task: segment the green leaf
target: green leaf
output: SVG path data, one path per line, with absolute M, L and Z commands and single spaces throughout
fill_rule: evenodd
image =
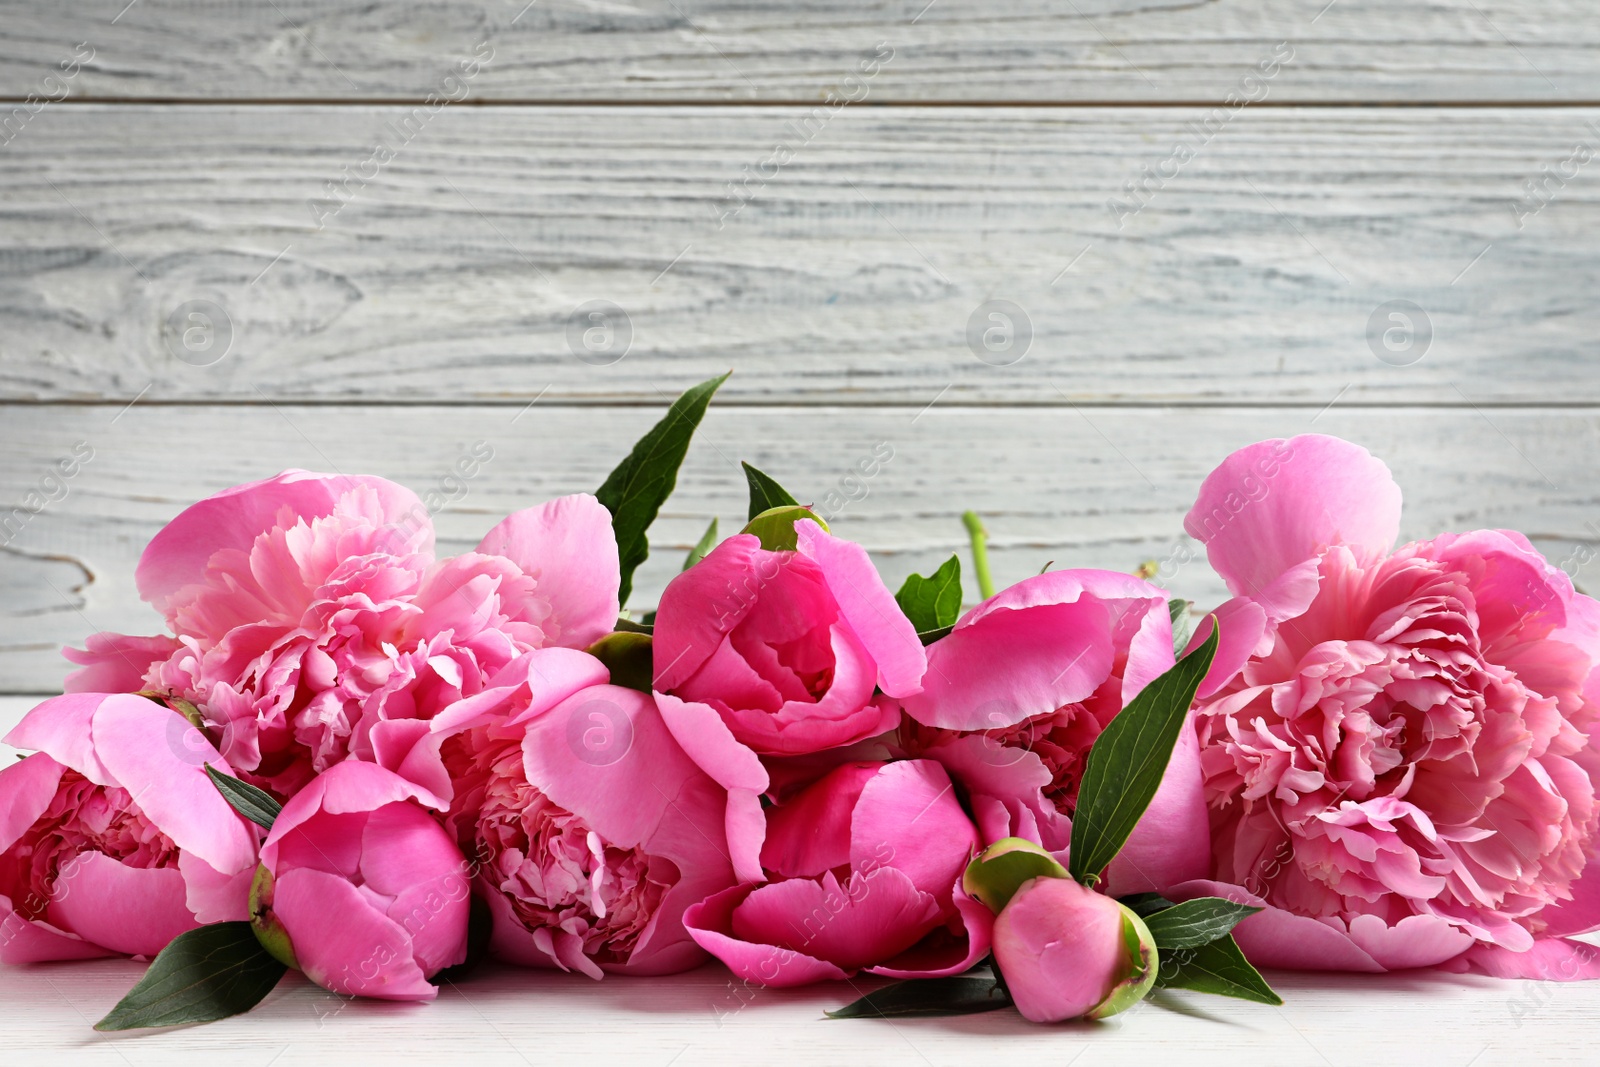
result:
M 962 600 L 962 593 L 959 556 L 953 555 L 928 578 L 914 573 L 907 578 L 895 596 L 897 602 L 925 644 L 945 635 L 959 618 Z
M 762 548 L 769 551 L 794 551 L 797 547 L 796 524 L 802 521 L 813 521 L 825 531 L 829 529 L 826 522 L 811 510 L 800 505 L 787 505 L 767 510 L 750 520 L 740 532 L 757 535 Z
M 205 764 L 206 772 L 215 786 L 233 808 L 245 818 L 270 831 L 282 807 L 271 795 L 256 787 L 217 770 L 209 764 Z
M 840 1009 L 824 1013 L 830 1018 L 835 1019 L 960 1015 L 991 1011 L 1010 1006 L 1012 1001 L 995 977 L 984 975 L 966 974 L 958 976 L 897 982 L 871 993 Z
M 178 936 L 160 952 L 136 986 L 93 1029 L 106 1031 L 169 1026 L 217 1020 L 247 1011 L 267 996 L 288 968 L 260 946 L 247 920 L 201 926 Z
M 718 519 L 714 516 L 706 531 L 689 552 L 681 570 L 687 571 L 707 555 L 716 544 L 718 539 Z
M 1159 949 L 1164 951 L 1199 947 L 1230 934 L 1236 924 L 1262 908 L 1237 903 L 1218 897 L 1200 897 L 1178 904 L 1146 916 L 1146 923 Z
M 749 488 L 749 503 L 747 520 L 752 520 L 761 513 L 777 507 L 796 506 L 800 503 L 773 479 L 747 462 L 740 461 L 745 473 Z
M 1144 688 L 1104 729 L 1089 751 L 1073 818 L 1069 863 L 1073 877 L 1092 885 L 1126 841 L 1157 790 L 1192 702 L 1216 652 L 1219 628 L 1215 625 L 1204 644 Z
M 1192 629 L 1189 613 L 1192 602 L 1185 599 L 1172 599 L 1167 602 L 1172 623 L 1174 656 L 1180 656 L 1190 640 Z
M 1150 892 L 1129 895 L 1118 898 L 1119 902 L 1143 918 L 1147 918 L 1151 915 L 1173 906 L 1173 902 L 1165 898 L 1158 893 Z
M 1243 999 L 1270 1005 L 1280 1005 L 1284 1002 L 1270 987 L 1259 973 L 1245 958 L 1230 934 L 1203 946 L 1163 953 L 1156 983 L 1158 987 L 1179 988 Z
M 618 545 L 621 576 L 619 602 L 625 605 L 631 591 L 633 573 L 648 557 L 647 531 L 676 484 L 676 478 L 692 436 L 717 388 L 728 378 L 727 373 L 690 388 L 674 402 L 665 417 L 637 442 L 627 458 L 611 473 L 595 494 L 610 513 Z

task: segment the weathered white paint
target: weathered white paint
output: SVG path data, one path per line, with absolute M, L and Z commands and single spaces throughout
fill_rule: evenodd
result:
M 506 0 L 453 3 L 278 0 L 266 4 L 191 0 L 96 0 L 68 5 L 12 0 L 2 6 L 6 32 L 0 44 L 0 93 L 23 96 L 87 38 L 96 57 L 69 85 L 74 95 L 96 98 L 423 98 L 428 92 L 460 92 L 444 79 L 488 37 L 493 59 L 469 81 L 471 98 L 483 100 L 812 100 L 859 92 L 847 79 L 885 43 L 894 56 L 869 84 L 875 102 L 1219 100 L 1279 41 L 1292 40 L 1303 59 L 1294 77 L 1273 88 L 1273 99 L 1383 101 L 1600 99 L 1600 28 L 1589 0 L 1070 0 L 793 0 L 780 4 L 735 0 L 640 0 L 632 3 Z
M 1600 401 L 1594 354 L 1600 274 L 1600 161 L 1587 163 L 1536 215 L 1516 216 L 1523 183 L 1568 158 L 1577 142 L 1600 147 L 1600 109 L 1450 110 L 1245 109 L 1202 143 L 1195 109 L 847 108 L 802 144 L 795 108 L 445 108 L 402 145 L 400 108 L 80 106 L 42 112 L 0 158 L 0 398 L 149 398 L 395 400 L 568 399 L 649 401 L 734 367 L 723 401 L 924 404 L 934 399 L 1014 403 L 1222 401 L 1466 404 Z M 599 299 L 622 307 L 631 321 L 631 346 L 619 363 L 594 366 L 574 355 L 576 308 Z M 1377 357 L 1389 300 L 1413 300 L 1432 325 L 1428 348 Z M 1021 307 L 1033 337 L 983 362 L 967 341 L 995 323 L 979 308 L 993 300 Z M 179 308 L 198 299 L 225 309 L 232 346 L 189 355 Z M 796 151 L 768 182 L 729 188 L 782 143 Z M 1125 186 L 1147 169 L 1176 171 L 1139 212 Z M 1180 167 L 1171 158 L 1178 143 L 1198 153 Z M 377 140 L 398 154 L 370 165 Z

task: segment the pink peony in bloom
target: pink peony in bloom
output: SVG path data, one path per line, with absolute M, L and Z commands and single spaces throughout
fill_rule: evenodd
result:
M 411 491 L 379 478 L 290 473 L 224 491 L 185 510 L 151 540 L 136 575 L 141 595 L 164 615 L 175 637 L 136 638 L 100 633 L 68 657 L 85 666 L 68 681 L 69 691 L 146 689 L 185 697 L 201 707 L 225 755 L 247 780 L 287 797 L 337 761 L 352 757 L 399 769 L 440 708 L 480 691 L 488 678 L 526 650 L 552 645 L 584 647 L 611 629 L 617 616 L 618 559 L 608 513 L 594 498 L 580 494 L 514 513 L 491 531 L 475 552 L 436 562 L 428 515 Z
M 1059 853 L 1070 841 L 1072 815 L 1088 751 L 1106 725 L 1150 682 L 1174 665 L 1171 621 L 1165 592 L 1139 578 L 1106 570 L 1051 571 L 1019 582 L 964 614 L 949 635 L 930 645 L 923 691 L 901 701 L 908 718 L 902 732 L 908 752 L 943 763 L 971 807 L 986 844 L 1018 835 Z M 1197 740 L 1192 729 L 1184 729 L 1152 807 L 1108 872 L 1113 893 L 1158 891 L 1209 872 L 1208 829 L 1200 779 Z
M 860 546 L 836 538 L 809 520 L 796 523 L 797 549 L 769 552 L 752 533 L 730 537 L 668 585 L 662 596 L 654 630 L 655 690 L 712 708 L 736 741 L 760 755 L 798 755 L 842 746 L 894 728 L 899 712 L 874 692 L 902 698 L 918 691 L 926 664 L 925 654 L 913 628 Z
M 178 935 L 201 924 L 244 919 L 257 845 L 257 830 L 232 810 L 204 772 L 207 762 L 226 773 L 229 767 L 202 734 L 179 714 L 137 695 L 83 695 L 60 696 L 38 705 L 4 738 L 7 744 L 39 751 L 0 770 L 0 961 L 12 964 L 120 954 L 154 956 Z
M 684 920 L 695 940 L 747 981 L 775 987 L 850 977 L 859 971 L 904 978 L 949 975 L 965 972 L 988 952 L 992 912 L 960 889 L 959 878 L 978 847 L 977 831 L 952 792 L 950 780 L 940 765 L 928 760 L 846 763 L 768 811 L 768 827 L 759 860 L 770 879 L 765 885 L 740 885 L 711 896 L 688 910 Z
M 259 940 L 275 956 L 332 992 L 391 1000 L 432 1000 L 438 991 L 427 979 L 466 958 L 471 881 L 470 868 L 448 833 L 422 805 L 432 801 L 420 788 L 382 767 L 349 760 L 318 776 L 285 805 L 261 849 L 261 864 L 251 889 L 250 912 Z
M 734 883 L 723 830 L 726 793 L 687 757 L 666 728 L 650 694 L 607 684 L 605 665 L 583 652 L 547 648 L 521 656 L 492 680 L 487 690 L 448 709 L 432 722 L 456 795 L 448 822 L 475 865 L 477 885 L 493 916 L 490 950 L 500 958 L 518 964 L 574 971 L 599 980 L 606 972 L 641 975 L 669 974 L 697 965 L 706 958 L 684 930 L 683 915 L 688 906 Z
M 1595 787 L 1600 771 L 1595 732 L 1600 695 L 1600 604 L 1582 595 L 1518 533 L 1494 530 L 1442 535 L 1392 551 L 1400 521 L 1400 492 L 1383 463 L 1348 441 L 1310 435 L 1253 445 L 1230 456 L 1208 477 L 1186 522 L 1235 596 L 1219 609 L 1222 649 L 1200 693 L 1199 726 L 1206 791 L 1214 832 L 1214 877 L 1185 886 L 1186 894 L 1214 893 L 1268 906 L 1237 928 L 1240 945 L 1260 965 L 1369 971 L 1439 965 L 1507 976 L 1569 978 L 1600 975 L 1600 953 L 1561 937 L 1600 925 L 1600 875 L 1593 861 L 1600 823 Z

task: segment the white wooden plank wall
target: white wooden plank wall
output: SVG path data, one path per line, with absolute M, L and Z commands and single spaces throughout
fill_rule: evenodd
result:
M 159 526 L 194 497 L 289 466 L 377 472 L 426 490 L 473 440 L 491 442 L 496 459 L 436 517 L 446 550 L 466 548 L 504 511 L 558 493 L 591 489 L 679 388 L 733 367 L 655 537 L 637 600 L 648 604 L 712 514 L 733 525 L 743 510 L 742 457 L 818 501 L 880 440 L 896 455 L 836 523 L 868 546 L 893 582 L 961 547 L 958 511 L 978 507 L 993 530 L 998 578 L 1012 581 L 1049 564 L 1128 568 L 1153 557 L 1176 592 L 1208 602 L 1221 588 L 1181 535 L 1180 520 L 1201 477 L 1227 450 L 1261 436 L 1323 429 L 1359 440 L 1388 458 L 1408 492 L 1407 535 L 1483 525 L 1516 525 L 1591 586 L 1600 584 L 1600 380 L 1596 362 L 1600 140 L 1600 27 L 1591 0 L 1217 0 L 967 0 L 780 3 L 237 3 L 0 1 L 0 518 L 25 511 L 0 540 L 0 693 L 47 693 L 60 687 L 59 647 L 99 628 L 154 629 L 130 582 L 138 551 Z M 601 299 L 626 313 L 627 352 L 574 350 L 574 310 Z M 1028 339 L 998 353 L 968 343 L 1003 300 Z M 59 488 L 46 478 L 82 441 L 94 457 Z M 184 335 L 197 307 L 219 328 Z

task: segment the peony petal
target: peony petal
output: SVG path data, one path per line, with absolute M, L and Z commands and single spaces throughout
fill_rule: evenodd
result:
M 1547 937 L 1536 940 L 1532 948 L 1523 952 L 1513 952 L 1497 946 L 1477 944 L 1458 956 L 1441 965 L 1439 969 L 1457 973 L 1479 974 L 1502 979 L 1526 979 L 1546 981 L 1574 981 L 1600 978 L 1600 947 L 1582 942 L 1561 938 Z
M 766 837 L 761 856 L 762 866 L 780 877 L 817 877 L 830 869 L 846 867 L 851 863 L 851 823 L 854 810 L 867 783 L 876 777 L 883 765 L 871 762 L 854 762 L 837 768 L 787 801 L 769 810 Z
M 280 849 L 288 835 L 314 819 L 321 823 L 325 815 L 363 815 L 387 804 L 413 800 L 431 807 L 433 800 L 426 791 L 389 770 L 357 760 L 347 760 L 333 766 L 313 780 L 285 804 L 260 850 L 260 861 L 271 870 L 277 870 Z M 360 817 L 339 833 L 344 847 L 335 850 L 330 843 L 315 842 L 336 858 L 340 870 L 348 874 L 353 872 L 353 862 L 348 858 L 352 849 L 359 853 L 359 834 L 366 821 Z M 308 827 L 315 836 L 330 833 L 331 827 Z M 308 843 L 293 847 L 314 848 Z M 315 865 L 325 867 L 327 862 Z
M 0 854 L 11 848 L 51 805 L 65 768 L 50 756 L 41 752 L 26 757 L 0 770 Z
M 98 708 L 107 701 L 133 702 L 158 714 L 171 714 L 145 698 L 129 695 L 86 694 L 67 695 L 46 700 L 31 710 L 4 738 L 3 742 L 16 748 L 38 750 L 81 774 L 96 785 L 111 786 L 117 783 L 98 757 L 92 737 L 91 723 Z
M 445 733 L 433 731 L 431 721 L 417 719 L 382 720 L 372 723 L 369 736 L 374 762 L 412 783 L 428 795 L 428 805 L 442 811 L 447 810 L 453 795 L 453 787 L 440 755 Z
M 59 930 L 47 923 L 27 920 L 13 910 L 10 899 L 0 894 L 0 964 L 19 965 L 43 962 L 101 958 L 116 954 L 110 950 Z
M 193 854 L 221 873 L 230 873 L 255 867 L 257 835 L 254 827 L 235 812 L 205 773 L 207 763 L 228 774 L 230 767 L 196 728 L 178 714 L 137 696 L 106 697 L 92 718 L 92 742 L 103 763 L 148 819 L 181 849 Z
M 766 552 L 755 535 L 741 534 L 726 538 L 695 565 L 672 579 L 662 593 L 653 631 L 654 689 L 665 693 L 675 689 L 694 676 L 722 643 L 724 638 L 755 601 L 759 586 L 758 563 L 770 569 L 780 554 Z
M 1349 939 L 1387 971 L 1436 966 L 1459 955 L 1475 942 L 1471 935 L 1437 916 L 1421 914 L 1407 916 L 1392 927 L 1377 915 L 1359 914 L 1349 921 Z
M 933 896 L 919 890 L 905 874 L 894 867 L 879 867 L 866 874 L 852 873 L 842 886 L 830 873 L 819 879 L 791 879 L 759 886 L 733 909 L 731 933 L 744 942 L 786 948 L 831 963 L 848 972 L 890 960 L 911 948 L 939 924 L 941 908 Z
M 133 693 L 145 688 L 145 677 L 153 665 L 166 660 L 183 645 L 168 635 L 134 636 L 103 632 L 89 635 L 82 650 L 69 647 L 62 649 L 62 656 L 81 667 L 67 676 L 64 686 L 65 693 Z
M 551 643 L 571 648 L 584 648 L 615 629 L 619 611 L 620 571 L 618 549 L 609 511 L 591 494 L 575 494 L 512 513 L 485 536 L 477 551 L 506 557 L 536 581 L 535 596 L 549 604 L 553 613 L 541 624 Z
M 976 829 L 961 807 L 948 774 L 938 762 L 924 759 L 899 761 L 885 765 L 863 788 L 850 822 L 850 848 L 853 874 L 865 874 L 888 864 L 905 875 L 916 889 L 946 904 L 955 883 L 979 846 Z
M 1364 554 L 1383 555 L 1391 549 L 1399 531 L 1401 493 L 1386 465 L 1358 445 L 1325 435 L 1303 435 L 1287 440 L 1262 441 L 1230 454 L 1206 479 L 1183 525 L 1189 534 L 1206 545 L 1209 561 L 1236 596 L 1256 596 L 1292 567 L 1316 556 L 1323 547 L 1340 542 Z
M 967 895 L 957 884 L 953 901 L 958 911 L 964 930 L 965 937 L 954 937 L 944 928 L 937 930 L 906 952 L 882 965 L 867 968 L 871 973 L 902 979 L 917 979 L 949 976 L 963 973 L 972 968 L 991 951 L 995 914 L 985 905 Z
M 1106 603 L 1082 597 L 1085 585 L 1075 571 L 1050 572 L 1021 582 L 972 610 L 958 622 L 952 633 L 929 647 L 929 668 L 923 680 L 923 691 L 901 701 L 907 714 L 924 725 L 951 729 L 976 730 L 1007 726 L 1089 697 L 1107 677 L 1113 665 L 1110 613 Z
M 918 691 L 927 666 L 926 653 L 914 627 L 900 608 L 862 546 L 833 536 L 814 522 L 796 523 L 797 551 L 817 563 L 843 617 L 870 654 L 876 665 L 878 687 L 889 696 L 902 697 Z
M 741 881 L 758 882 L 764 880 L 760 859 L 766 824 L 759 797 L 769 788 L 769 776 L 754 752 L 737 741 L 716 711 L 705 704 L 684 701 L 664 693 L 656 693 L 654 697 L 665 725 L 690 759 L 728 792 L 725 820 L 726 839 L 733 868 Z
M 249 893 L 256 870 L 255 864 L 231 873 L 220 872 L 191 853 L 180 853 L 178 860 L 178 869 L 183 876 L 186 887 L 186 906 L 200 925 L 249 919 Z
M 427 511 L 411 490 L 382 478 L 367 476 L 324 475 L 301 470 L 291 470 L 267 479 L 226 489 L 185 509 L 152 538 L 141 557 L 135 575 L 141 597 L 166 616 L 172 596 L 186 586 L 202 581 L 209 561 L 219 551 L 229 549 L 248 551 L 257 536 L 278 523 L 285 508 L 295 518 L 307 520 L 331 514 L 340 496 L 364 486 L 376 495 L 386 521 L 420 531 L 421 543 L 411 545 L 416 551 L 432 551 L 432 530 Z M 397 532 L 396 540 L 418 541 L 417 534 Z
M 306 976 L 324 988 L 339 994 L 397 1000 L 432 1000 L 438 990 L 428 982 L 412 954 L 411 940 L 399 925 L 374 909 L 352 884 L 339 876 L 304 868 L 284 872 L 275 883 L 272 909 L 288 933 L 296 956 Z
M 178 868 L 133 869 L 99 852 L 83 852 L 64 863 L 55 884 L 49 914 L 53 923 L 93 943 L 122 954 L 154 957 L 176 936 L 200 924 L 186 906 L 186 884 Z
M 684 916 L 686 928 L 700 946 L 720 960 L 745 982 L 776 988 L 798 986 L 826 980 L 837 980 L 849 977 L 848 973 L 836 965 L 791 949 L 741 940 L 732 934 L 732 914 L 757 887 L 745 885 L 734 887 L 712 896 L 688 909 Z

